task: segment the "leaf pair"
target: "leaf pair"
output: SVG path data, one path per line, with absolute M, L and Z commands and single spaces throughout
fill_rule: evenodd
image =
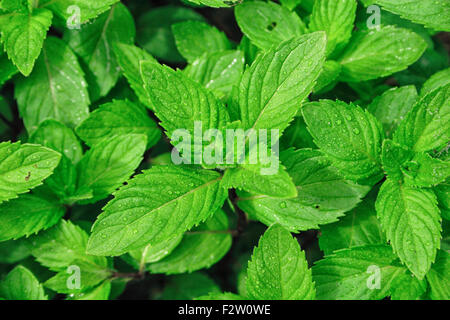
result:
M 450 86 L 446 85 L 422 97 L 406 116 L 394 134 L 394 139 L 399 145 L 385 140 L 383 155 L 383 165 L 388 175 L 388 179 L 382 186 L 377 202 L 377 212 L 383 227 L 395 251 L 412 272 L 420 279 L 424 277 L 435 259 L 441 236 L 441 218 L 435 193 L 427 188 L 441 183 L 450 175 L 450 171 L 448 162 L 433 158 L 425 152 L 435 149 L 439 150 L 448 142 L 450 137 L 449 122 L 450 118 L 449 99 Z
M 355 82 L 370 80 L 386 76 L 405 69 L 419 59 L 426 49 L 426 43 L 419 35 L 406 29 L 386 26 L 376 30 L 361 30 L 353 33 L 357 4 L 356 0 L 335 1 L 327 0 L 318 0 L 313 3 L 308 28 L 304 24 L 297 14 L 288 10 L 297 4 L 282 3 L 281 6 L 271 2 L 267 3 L 255 1 L 247 2 L 235 8 L 236 19 L 240 28 L 244 34 L 255 45 L 264 51 L 268 50 L 284 41 L 309 32 L 325 31 L 327 36 L 327 43 L 326 56 L 334 60 L 329 60 L 314 91 L 318 92 L 327 91 L 335 86 L 338 81 Z
M 37 61 L 33 73 L 27 78 L 18 78 L 15 84 L 15 92 L 20 114 L 24 121 L 25 127 L 30 134 L 37 129 L 41 122 L 48 119 L 52 119 L 57 120 L 71 128 L 75 127 L 88 116 L 89 111 L 88 106 L 90 102 L 86 86 L 87 86 L 84 74 L 75 55 L 65 42 L 55 37 L 49 37 L 45 42 L 41 53 Z
M 450 4 L 445 1 L 440 2 L 431 0 L 363 0 L 364 4 L 368 5 L 375 4 L 382 6 L 386 10 L 417 23 L 422 24 L 431 29 L 442 31 L 450 31 Z
M 129 185 L 121 189 L 96 222 L 90 242 L 89 249 L 91 253 L 117 255 L 149 244 L 153 246 L 177 236 L 207 218 L 221 206 L 226 196 L 224 186 L 229 187 L 229 179 L 221 186 L 221 176 L 205 170 L 169 167 L 155 167 L 130 181 Z M 296 113 L 300 104 L 312 88 L 315 80 L 318 76 L 324 60 L 325 40 L 321 33 L 290 40 L 264 55 L 247 70 L 240 85 L 239 105 L 243 129 L 275 129 L 283 130 Z M 194 137 L 195 121 L 201 121 L 204 129 L 224 129 L 229 123 L 228 113 L 224 105 L 209 91 L 180 73 L 151 61 L 140 61 L 140 71 L 147 94 L 142 100 L 151 100 L 151 105 L 170 138 L 179 129 L 185 129 Z M 244 167 L 239 170 L 232 186 L 242 186 L 243 181 L 248 180 L 247 173 L 254 175 L 256 166 L 247 171 Z M 297 194 L 288 175 L 281 171 L 281 182 L 295 191 L 287 196 Z M 194 216 L 192 210 L 199 210 L 195 201 L 202 196 L 207 198 L 203 199 L 203 209 Z M 143 56 L 138 53 L 128 65 L 131 71 Z M 280 122 L 273 123 L 272 118 L 282 107 L 283 111 Z M 184 213 L 180 210 L 186 206 L 193 207 Z M 172 192 L 161 194 L 162 188 Z M 166 216 L 174 210 L 179 213 Z M 280 73 L 276 83 L 272 80 Z M 137 88 L 143 87 L 133 80 Z M 178 181 L 176 186 L 168 181 Z M 139 191 L 139 196 L 130 197 Z M 139 202 L 139 210 L 134 209 Z M 273 181 L 272 177 L 268 177 L 268 181 Z M 213 197 L 211 192 L 217 192 Z
M 246 282 L 247 290 L 247 296 L 243 297 L 230 293 L 210 293 L 209 295 L 196 298 L 199 300 L 243 300 L 247 299 L 260 300 L 311 300 L 315 298 L 316 292 L 310 269 L 305 258 L 305 254 L 301 249 L 296 239 L 292 237 L 288 231 L 279 225 L 275 224 L 266 230 L 264 234 L 260 239 L 257 247 L 255 247 L 251 260 L 248 265 Z
M 86 254 L 86 247 L 88 236 L 81 228 L 69 222 L 62 220 L 61 222 L 49 230 L 42 232 L 30 239 L 32 247 L 32 254 L 40 264 L 58 273 L 44 283 L 45 286 L 59 293 L 64 293 L 73 295 L 82 293 L 89 294 L 98 289 L 98 286 L 103 286 L 105 282 L 109 282 L 108 278 L 112 275 L 112 271 L 106 258 L 102 257 L 91 256 Z
M 357 106 L 338 101 L 322 100 L 321 101 L 308 103 L 302 109 L 303 116 L 310 132 L 313 137 L 316 144 L 332 161 L 333 165 L 341 171 L 345 178 L 358 182 L 362 184 L 373 185 L 383 177 L 380 155 L 383 136 L 380 124 L 373 115 Z
M 7 276 L 0 283 L 0 300 L 4 299 L 11 300 L 47 300 L 48 298 L 44 291 L 43 287 L 36 278 L 31 271 L 24 267 L 19 265 L 9 272 Z
M 0 284 L 0 297 L 10 300 L 44 300 L 48 299 L 44 291 L 44 286 L 56 292 L 70 294 L 70 299 L 107 299 L 111 288 L 109 278 L 111 274 L 106 258 L 85 255 L 86 245 L 88 236 L 82 229 L 69 222 L 62 221 L 49 230 L 40 233 L 30 239 L 28 245 L 31 249 L 33 255 L 39 263 L 57 273 L 42 285 L 29 270 L 20 265 L 13 269 Z
M 289 149 L 281 153 L 281 161 L 286 166 L 287 172 L 292 179 L 298 195 L 290 199 L 281 199 L 259 193 L 238 192 L 238 206 L 253 218 L 269 226 L 274 223 L 278 223 L 291 232 L 298 232 L 302 230 L 317 229 L 320 225 L 334 222 L 347 211 L 355 207 L 360 200 L 368 191 L 367 187 L 361 186 L 344 179 L 325 157 L 319 151 L 307 149 L 295 150 Z M 270 188 L 274 189 L 273 183 Z
M 245 72 L 242 78 L 232 112 L 240 120 L 242 129 L 258 132 L 261 140 L 261 130 L 276 130 L 281 134 L 297 113 L 306 96 L 311 92 L 315 82 L 321 72 L 324 61 L 325 42 L 324 33 L 315 33 L 286 41 L 274 48 L 258 56 L 251 66 Z M 230 186 L 252 192 L 284 198 L 296 197 L 297 193 L 293 184 L 282 166 L 280 166 L 275 174 L 268 174 L 265 178 L 259 173 L 261 165 L 246 164 L 234 169 L 228 169 L 227 178 Z M 278 152 L 272 148 L 278 142 L 270 141 L 271 152 Z M 263 152 L 260 141 L 259 154 Z M 272 154 L 272 165 L 276 160 Z M 268 148 L 270 143 L 266 142 Z M 249 140 L 248 135 L 245 140 Z M 271 186 L 276 186 L 273 190 Z
M 123 134 L 123 130 L 117 128 L 104 132 L 108 129 L 104 122 L 97 128 L 100 132 L 92 139 L 86 138 L 93 147 L 83 155 L 80 143 L 72 130 L 53 120 L 49 120 L 42 123 L 32 136 L 32 140 L 59 152 L 63 155 L 61 163 L 54 173 L 46 183 L 58 196 L 65 204 L 87 199 L 91 202 L 95 202 L 106 197 L 126 180 L 127 180 L 140 163 L 147 144 L 146 136 L 142 135 L 143 131 L 138 130 L 138 134 Z M 86 128 L 90 123 L 95 122 L 95 116 L 88 118 L 87 123 L 79 128 Z M 124 102 L 125 106 L 132 110 L 133 106 Z M 89 134 L 81 130 L 83 137 L 87 137 Z M 145 122 L 145 117 L 140 120 Z M 97 144 L 91 144 L 94 140 Z M 105 110 L 101 108 L 98 112 Z M 128 114 L 131 118 L 133 114 Z M 116 103 L 117 107 L 121 105 Z
M 439 245 L 441 226 L 436 197 L 431 190 L 418 189 L 414 187 L 431 187 L 444 181 L 449 175 L 448 163 L 432 158 L 426 153 L 435 147 L 438 151 L 449 140 L 448 107 L 448 93 L 448 84 L 428 94 L 419 100 L 409 111 L 392 136 L 400 145 L 388 140 L 384 140 L 382 156 L 380 157 L 382 134 L 380 124 L 372 115 L 356 106 L 339 102 L 325 101 L 311 103 L 304 106 L 303 114 L 309 129 L 317 144 L 332 162 L 347 178 L 356 181 L 372 184 L 380 180 L 383 175 L 382 167 L 388 175 L 388 179 L 381 188 L 376 204 L 377 212 L 381 225 L 398 256 L 420 280 L 424 277 L 434 260 Z M 388 123 L 396 125 L 403 116 L 401 112 L 397 118 L 389 119 Z M 385 110 L 377 110 L 379 115 L 388 114 Z M 387 92 L 386 97 L 394 92 Z
M 74 1 L 62 0 L 55 1 L 51 0 L 44 0 L 39 3 L 39 7 L 35 7 L 35 4 L 30 1 L 2 1 L 2 9 L 6 11 L 4 17 L 0 17 L 4 22 L 0 25 L 1 39 L 8 56 L 24 76 L 29 76 L 33 69 L 36 60 L 40 54 L 48 31 L 52 23 L 52 19 L 54 14 L 67 21 L 72 18 L 71 15 L 72 10 L 67 9 L 76 6 L 79 16 L 79 23 L 83 23 L 97 16 L 108 9 L 116 0 L 99 1 L 77 0 Z
M 115 198 L 104 208 L 104 212 L 99 216 L 93 228 L 93 232 L 90 238 L 88 248 L 89 253 L 99 255 L 119 255 L 131 250 L 150 245 L 154 246 L 177 236 L 204 221 L 222 206 L 227 194 L 225 189 L 221 185 L 221 175 L 215 172 L 181 166 L 156 166 L 133 178 L 129 183 L 114 194 Z
M 386 245 L 367 245 L 348 249 L 339 250 L 319 261 L 312 267 L 313 278 L 316 283 L 318 299 L 336 299 L 343 300 L 358 299 L 371 300 L 382 299 L 387 296 L 392 295 L 393 290 L 398 290 L 394 295 L 400 295 L 408 290 L 407 284 L 409 280 L 415 283 L 419 282 L 418 288 L 423 286 L 417 279 L 406 273 L 406 269 L 399 263 L 396 256 L 392 253 L 392 249 Z M 417 299 L 424 293 L 426 286 L 425 288 L 411 294 L 407 299 Z M 406 282 L 402 281 L 396 285 L 396 279 L 405 275 L 408 276 Z
M 60 161 L 61 155 L 54 151 L 41 146 L 30 144 L 21 145 L 20 143 L 4 142 L 0 144 L 0 202 L 12 199 L 17 198 L 19 194 L 26 193 L 31 189 L 42 184 L 42 181 L 51 175 L 53 171 Z
M 389 246 L 384 244 L 367 244 L 362 244 L 349 249 L 338 250 L 317 262 L 312 269 L 313 279 L 316 284 L 318 299 L 338 299 L 342 300 L 367 299 L 373 300 L 382 299 L 388 296 L 393 300 L 416 300 L 425 298 L 429 295 L 433 299 L 449 299 L 450 295 L 448 288 L 450 254 L 443 250 L 438 250 L 436 261 L 427 274 L 426 279 L 419 279 L 409 272 L 400 262 Z
M 82 25 L 80 29 L 67 30 L 64 34 L 64 38 L 73 51 L 78 55 L 89 70 L 87 74 L 88 86 L 91 99 L 95 101 L 102 97 L 107 95 L 117 82 L 120 74 L 120 70 L 115 56 L 113 52 L 113 45 L 117 42 L 128 44 L 134 43 L 135 35 L 136 31 L 132 15 L 123 4 L 119 3 L 112 6 L 111 9 L 101 15 L 91 23 Z

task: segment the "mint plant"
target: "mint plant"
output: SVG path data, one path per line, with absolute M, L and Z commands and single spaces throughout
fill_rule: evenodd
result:
M 431 0 L 302 0 L 254 1 L 192 0 L 151 3 L 135 0 L 0 0 L 0 125 L 0 300 L 196 299 L 201 300 L 342 300 L 347 299 L 450 300 L 450 158 L 450 71 L 449 60 L 450 2 Z

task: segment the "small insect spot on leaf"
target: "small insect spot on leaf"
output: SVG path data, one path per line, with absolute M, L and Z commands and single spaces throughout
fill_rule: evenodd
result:
M 277 25 L 277 24 L 274 20 L 272 23 L 267 26 L 267 30 L 270 31 L 274 30 Z
M 25 181 L 29 181 L 29 180 L 31 176 L 31 172 L 28 172 L 28 174 L 25 178 Z

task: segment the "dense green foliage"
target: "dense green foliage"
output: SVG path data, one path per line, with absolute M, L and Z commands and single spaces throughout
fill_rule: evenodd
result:
M 0 85 L 0 300 L 82 299 L 240 299 L 285 300 L 338 299 L 450 300 L 450 39 L 450 0 L 284 0 L 276 1 L 198 0 L 143 1 L 95 0 L 0 0 Z M 227 138 L 230 131 L 243 133 L 240 137 Z

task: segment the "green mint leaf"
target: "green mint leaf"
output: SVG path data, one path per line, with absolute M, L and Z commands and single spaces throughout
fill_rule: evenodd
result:
M 309 24 L 309 29 L 311 32 L 318 31 L 325 31 L 327 35 L 327 56 L 333 52 L 337 45 L 342 45 L 348 42 L 351 36 L 356 16 L 357 0 L 351 0 L 335 1 L 331 0 L 319 0 L 315 2 Z
M 258 164 L 243 164 L 235 168 L 227 169 L 224 176 L 224 184 L 229 188 L 233 188 L 262 195 L 265 195 L 277 198 L 292 198 L 297 196 L 297 190 L 291 178 L 284 167 L 280 165 L 276 172 L 266 175 L 261 173 L 265 166 Z M 278 158 L 273 160 L 278 162 Z
M 390 292 L 391 300 L 417 300 L 425 293 L 427 288 L 427 284 L 426 280 L 419 280 L 415 277 L 409 272 L 405 272 L 404 274 L 398 276 L 392 281 L 391 286 Z
M 68 221 L 61 220 L 57 225 L 29 239 L 32 247 L 32 254 L 39 263 L 53 271 L 58 272 L 67 272 L 67 268 L 77 263 L 95 266 L 96 269 L 106 269 L 108 264 L 106 258 L 88 255 L 86 253 L 86 246 L 88 239 L 88 234 L 79 227 Z
M 405 176 L 405 184 L 410 186 L 419 187 L 431 187 L 439 184 L 445 181 L 450 175 L 450 161 L 443 161 L 439 159 L 433 158 L 429 155 L 425 153 L 417 153 L 409 162 L 405 163 L 405 168 L 403 172 Z
M 339 101 L 321 100 L 321 101 L 309 103 L 303 106 L 302 110 L 304 118 L 309 130 L 320 150 L 328 156 L 332 162 L 343 174 L 345 178 L 364 184 L 373 184 L 381 179 L 383 175 L 380 166 L 380 159 L 379 155 L 381 147 L 382 134 L 380 125 L 374 116 L 357 106 Z
M 401 28 L 409 29 L 419 35 L 427 42 L 428 48 L 434 48 L 434 43 L 430 33 L 425 27 L 419 24 L 414 23 L 408 20 L 406 20 L 397 15 L 382 9 L 380 13 L 382 17 L 381 22 L 382 25 L 392 25 Z M 368 24 L 366 18 L 375 11 L 370 12 L 372 13 L 367 13 L 367 16 L 364 16 L 364 19 L 358 23 L 357 22 L 357 27 L 363 29 L 368 29 Z M 372 28 L 377 26 L 369 26 Z
M 157 125 L 148 115 L 145 109 L 130 101 L 126 100 L 113 100 L 113 102 L 102 105 L 91 113 L 88 118 L 83 121 L 76 129 L 76 133 L 85 143 L 91 147 L 103 140 L 108 140 L 118 135 L 133 134 L 145 134 L 147 137 L 147 149 L 153 146 L 160 140 L 161 133 Z
M 370 197 L 365 199 L 354 209 L 341 218 L 339 222 L 322 226 L 320 230 L 321 234 L 319 238 L 319 244 L 320 248 L 327 256 L 337 250 L 350 248 L 367 245 L 380 244 L 385 244 L 386 241 L 377 218 L 375 209 L 374 200 Z
M 37 186 L 41 185 L 43 180 L 50 176 L 58 165 L 61 157 L 57 152 L 41 146 L 29 144 L 25 144 L 6 142 L 0 143 L 0 203 L 7 200 L 17 198 L 19 194 L 25 193 Z
M 79 293 L 85 292 L 94 287 L 106 279 L 111 275 L 111 271 L 101 266 L 96 265 L 92 263 L 81 260 L 75 260 L 71 262 L 71 265 L 79 268 L 80 285 L 79 287 L 73 286 L 69 286 L 68 284 L 73 276 L 71 272 L 67 271 L 71 269 L 60 271 L 54 276 L 47 280 L 44 284 L 45 287 L 49 288 L 54 291 L 60 293 L 71 294 L 73 295 Z
M 8 58 L 6 54 L 2 53 L 0 53 L 0 87 L 8 80 L 12 78 L 17 72 L 18 74 L 18 69 L 14 66 Z
M 407 86 L 389 89 L 381 95 L 375 98 L 367 108 L 380 122 L 383 126 L 386 137 L 391 137 L 395 130 L 410 110 L 411 110 L 418 99 L 418 94 L 416 88 L 413 86 Z
M 123 184 L 134 172 L 143 159 L 143 155 L 146 149 L 147 139 L 145 135 L 141 134 L 127 134 L 125 135 L 118 135 L 108 139 L 102 140 L 96 144 L 86 153 L 78 164 L 78 190 L 89 189 L 93 190 L 93 198 L 88 201 L 93 202 L 106 198 L 112 192 Z
M 172 62 L 183 62 L 184 60 L 177 49 L 171 27 L 175 23 L 189 20 L 200 21 L 204 21 L 205 20 L 202 15 L 191 9 L 184 7 L 180 7 L 168 5 L 153 9 L 147 12 L 140 17 L 137 22 L 137 28 L 138 32 L 137 37 L 137 43 L 152 55 L 165 61 Z
M 412 159 L 414 156 L 414 152 L 406 147 L 396 143 L 391 140 L 386 139 L 383 142 L 381 159 L 384 171 L 390 179 L 397 181 L 403 181 L 403 168 L 405 167 L 405 163 Z
M 199 272 L 194 272 L 196 273 L 188 274 L 176 275 L 168 278 L 168 282 L 164 289 L 163 293 L 161 294 L 160 299 L 165 300 L 191 300 L 199 296 L 205 295 L 210 293 L 213 294 L 219 294 L 220 290 L 219 286 L 208 276 L 204 274 Z
M 436 261 L 432 266 L 426 277 L 431 289 L 430 297 L 434 300 L 449 300 L 450 298 L 450 253 L 443 250 L 439 250 L 437 254 Z
M 220 210 L 198 227 L 193 229 L 184 235 L 180 244 L 175 248 L 173 252 L 159 261 L 149 265 L 148 268 L 151 273 L 163 273 L 167 274 L 190 273 L 197 270 L 210 267 L 221 259 L 229 251 L 232 241 L 231 235 L 226 233 L 228 226 L 228 218 L 222 210 Z
M 62 155 L 60 163 L 53 173 L 45 182 L 46 185 L 50 187 L 52 191 L 56 193 L 60 199 L 65 199 L 74 195 L 77 181 L 77 174 L 75 164 L 81 159 L 83 150 L 80 143 L 72 130 L 55 120 L 44 120 L 30 138 L 30 142 L 42 145 L 58 152 Z
M 210 217 L 224 202 L 226 195 L 225 189 L 220 186 L 221 176 L 216 172 L 179 166 L 155 166 L 130 180 L 127 185 L 114 193 L 115 198 L 108 203 L 94 225 L 92 234 L 89 241 L 88 252 L 98 255 L 119 255 L 125 252 L 142 247 L 149 244 L 154 245 L 175 237 Z
M 8 12 L 29 13 L 31 13 L 33 8 L 32 5 L 31 0 L 4 0 L 0 1 L 0 9 L 2 9 Z
M 148 245 L 139 249 L 133 250 L 128 253 L 136 260 L 138 266 L 143 263 L 146 264 L 156 262 L 161 260 L 165 257 L 171 254 L 174 249 L 178 246 L 183 238 L 183 234 L 178 236 L 170 239 L 166 241 L 161 242 L 156 245 Z
M 231 49 L 231 44 L 224 33 L 206 23 L 199 21 L 184 21 L 186 22 L 181 22 L 171 25 L 177 48 L 181 55 L 190 63 L 194 62 L 198 58 L 200 58 L 203 54 L 223 51 Z
M 67 9 L 71 6 L 75 6 L 79 8 L 80 12 L 80 22 L 84 23 L 91 19 L 95 18 L 102 13 L 108 10 L 113 4 L 118 2 L 120 0 L 40 0 L 39 4 L 41 8 L 42 7 L 47 8 L 51 10 L 57 15 L 65 21 L 66 21 L 72 17 L 75 12 Z
M 8 300 L 46 300 L 49 298 L 45 295 L 43 287 L 36 278 L 31 271 L 24 267 L 19 265 L 9 272 L 5 279 L 0 282 L 0 295 Z
M 378 195 L 376 206 L 377 215 L 384 231 L 394 250 L 401 260 L 417 278 L 422 279 L 428 271 L 435 259 L 441 236 L 441 219 L 437 205 L 436 197 L 432 191 L 421 189 L 417 189 L 399 184 L 388 179 L 383 184 Z
M 427 80 L 423 85 L 421 89 L 420 94 L 422 97 L 441 87 L 448 85 L 450 82 L 450 68 L 448 68 L 436 73 Z
M 48 230 L 40 233 L 31 239 L 32 253 L 37 261 L 51 270 L 58 273 L 49 279 L 43 285 L 59 293 L 75 294 L 87 291 L 101 282 L 110 276 L 112 271 L 108 267 L 108 263 L 105 257 L 100 257 L 90 256 L 86 254 L 86 244 L 89 236 L 79 227 L 67 221 L 62 220 L 59 224 Z M 79 271 L 79 286 L 72 285 L 71 279 L 75 276 L 75 271 Z
M 9 57 L 23 75 L 28 76 L 33 69 L 35 62 L 41 51 L 45 37 L 52 21 L 52 12 L 45 9 L 36 9 L 31 13 L 21 13 L 13 14 L 1 31 L 1 40 Z
M 34 132 L 30 139 L 32 143 L 40 144 L 56 151 L 60 153 L 74 163 L 76 163 L 81 160 L 83 151 L 79 141 L 72 130 L 68 128 L 59 122 L 54 120 L 46 120 L 40 124 L 39 128 Z
M 324 300 L 332 299 L 341 300 L 375 300 L 382 299 L 389 295 L 390 291 L 390 285 L 393 279 L 406 270 L 396 261 L 397 257 L 393 254 L 390 246 L 386 245 L 367 245 L 348 249 L 338 250 L 332 255 L 327 256 L 323 259 L 316 262 L 312 268 L 313 278 L 316 284 L 317 292 L 317 299 Z
M 88 116 L 88 111 L 89 99 L 84 77 L 75 55 L 63 41 L 54 37 L 49 37 L 44 43 L 43 51 L 36 62 L 34 70 L 28 78 L 22 78 L 17 80 L 15 89 L 15 93 L 19 107 L 20 113 L 24 120 L 25 126 L 30 133 L 37 129 L 40 123 L 47 119 L 55 119 L 70 127 L 74 127 Z
M 293 181 L 298 193 L 297 197 L 293 199 L 278 199 L 258 194 L 251 194 L 239 192 L 238 206 L 252 217 L 270 226 L 274 223 L 278 223 L 288 230 L 296 233 L 301 230 L 318 229 L 319 225 L 334 222 L 345 212 L 354 208 L 369 189 L 345 180 L 322 154 L 318 151 L 306 149 L 295 151 L 291 149 L 281 153 L 281 159 Z
M 305 255 L 297 241 L 288 231 L 279 225 L 272 225 L 264 234 L 260 239 L 257 247 L 254 249 L 252 257 L 248 265 L 246 285 L 249 298 L 259 300 L 312 300 L 315 296 L 315 288 L 312 280 L 311 271 L 308 266 Z
M 119 42 L 133 45 L 136 31 L 132 15 L 124 5 L 120 3 L 101 15 L 91 23 L 82 25 L 80 30 L 68 30 L 64 35 L 66 41 L 75 53 L 80 56 L 94 76 L 96 83 L 89 86 L 91 94 L 92 100 L 96 100 L 100 97 L 104 96 L 111 90 L 118 80 L 120 72 L 115 56 L 112 52 L 112 43 Z M 95 87 L 94 92 L 91 87 Z
M 151 62 L 143 61 L 141 64 L 141 74 L 144 82 L 144 86 L 150 96 L 156 116 L 161 120 L 161 125 L 166 131 L 167 136 L 171 139 L 174 132 L 179 129 L 187 130 L 192 138 L 195 134 L 195 121 L 199 122 L 202 127 L 203 132 L 209 129 L 215 129 L 220 130 L 225 127 L 229 119 L 228 113 L 223 103 L 214 96 L 214 94 L 199 84 L 188 78 L 178 71 L 175 71 L 168 67 Z M 194 154 L 196 148 L 192 148 Z M 187 154 L 182 156 L 189 157 Z
M 140 75 L 140 61 L 150 61 L 157 62 L 154 58 L 144 50 L 138 47 L 131 45 L 120 43 L 113 43 L 113 50 L 118 64 L 131 87 L 134 91 L 142 104 L 151 109 L 153 109 L 150 99 L 145 89 L 144 90 L 144 85 Z
M 1 214 L 0 219 L 0 241 L 4 241 L 12 239 L 16 239 L 24 236 L 28 236 L 41 230 L 46 229 L 56 224 L 62 217 L 65 213 L 64 209 L 59 203 L 30 194 L 26 194 L 16 199 L 0 204 L 0 210 Z
M 268 50 L 273 46 L 277 46 L 282 42 L 306 33 L 306 27 L 297 14 L 273 2 L 250 1 L 246 1 L 235 8 L 235 12 L 236 20 L 243 34 L 249 38 L 251 42 L 261 49 Z
M 384 9 L 411 21 L 425 25 L 426 27 L 441 31 L 450 31 L 450 4 L 446 1 L 422 0 L 376 0 L 372 2 L 379 5 Z
M 417 152 L 425 152 L 434 149 L 440 150 L 444 146 L 450 141 L 450 132 L 449 128 L 450 114 L 450 84 L 447 84 L 421 98 L 407 115 L 394 134 L 394 141 L 398 142 L 412 149 Z
M 238 85 L 244 69 L 245 60 L 242 51 L 229 51 L 217 52 L 203 55 L 185 68 L 184 73 L 190 78 L 199 83 L 204 85 L 208 89 L 212 90 L 216 95 L 218 97 L 226 100 L 231 93 L 233 86 Z
M 297 113 L 303 101 L 313 89 L 316 80 L 319 76 L 323 66 L 326 41 L 324 33 L 318 32 L 289 40 L 259 56 L 250 68 L 246 70 L 241 81 L 238 98 L 240 118 L 244 129 L 275 129 L 284 130 Z
M 150 299 L 375 299 L 408 300 L 448 299 L 450 235 L 450 73 L 445 31 L 449 31 L 450 0 L 187 0 L 158 3 L 110 0 L 0 0 L 0 95 L 0 178 L 0 300 L 5 300 L 2 284 L 14 267 L 25 265 L 36 277 L 34 286 L 54 300 L 113 300 L 146 295 Z M 18 281 L 10 289 L 20 298 L 34 291 Z M 146 293 L 135 290 L 153 274 L 158 279 Z
M 387 76 L 405 69 L 410 65 L 417 61 L 423 54 L 427 46 L 425 42 L 420 36 L 413 32 L 406 29 L 398 28 L 392 26 L 383 27 L 378 31 L 360 31 L 356 32 L 340 57 L 339 61 L 342 65 L 342 71 L 340 77 L 341 81 L 352 82 L 360 82 Z

